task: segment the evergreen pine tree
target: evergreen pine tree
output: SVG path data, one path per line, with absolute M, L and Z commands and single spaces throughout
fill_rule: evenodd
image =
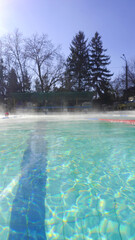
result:
M 24 68 L 23 82 L 23 92 L 30 92 L 31 88 L 31 80 L 27 70 L 25 69 Z
M 103 45 L 101 39 L 101 37 L 97 31 L 92 39 L 90 45 L 90 59 L 91 71 L 91 75 L 92 85 L 94 89 L 97 93 L 97 96 L 101 98 L 100 99 L 107 101 L 107 100 L 109 96 L 111 87 L 109 83 L 109 82 L 111 79 L 112 74 L 110 72 L 107 68 L 107 67 L 110 63 L 110 57 L 106 55 L 105 56 L 106 49 L 103 49 Z
M 4 65 L 3 64 L 3 59 L 0 59 L 0 97 L 4 98 L 3 97 L 6 95 L 6 69 Z
M 85 36 L 83 32 L 79 31 L 79 33 L 74 37 L 70 47 L 70 50 L 71 52 L 67 60 L 66 67 L 65 80 L 66 78 L 65 87 L 69 90 L 82 91 L 86 90 L 86 87 L 88 84 L 90 77 L 89 68 L 90 70 L 89 59 L 89 48 L 87 42 L 87 40 L 85 40 Z
M 7 94 L 14 93 L 18 92 L 19 90 L 19 85 L 16 73 L 14 69 L 12 68 L 8 74 L 7 80 L 8 78 L 7 85 Z
M 35 91 L 38 92 L 42 92 L 42 90 L 40 82 L 37 78 L 35 81 Z

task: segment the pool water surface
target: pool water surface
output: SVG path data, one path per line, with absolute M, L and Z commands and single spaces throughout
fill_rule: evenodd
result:
M 135 127 L 130 125 L 125 125 L 121 123 L 113 123 L 87 120 L 85 121 L 51 121 L 38 121 L 25 123 L 19 122 L 15 124 L 3 125 L 0 131 L 0 236 L 0 240 L 4 240 L 39 239 L 37 240 L 54 239 L 62 240 L 101 239 L 117 240 L 135 239 L 135 150 L 134 146 L 135 140 Z

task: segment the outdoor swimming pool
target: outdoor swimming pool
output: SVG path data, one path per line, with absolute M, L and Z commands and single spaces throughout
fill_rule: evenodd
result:
M 135 134 L 135 126 L 119 123 L 109 123 L 89 120 L 81 121 L 48 121 L 16 122 L 7 120 L 1 125 L 0 136 L 0 240 L 10 240 L 33 239 L 43 240 L 47 239 L 70 240 L 92 239 L 127 240 L 131 240 L 135 239 Z

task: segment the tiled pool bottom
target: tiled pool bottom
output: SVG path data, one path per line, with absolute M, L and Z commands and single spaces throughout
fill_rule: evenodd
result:
M 1 131 L 1 143 L 0 148 L 2 161 L 0 165 L 1 169 L 0 186 L 1 186 L 0 205 L 0 239 L 62 239 L 126 239 L 135 239 L 135 192 L 134 188 L 135 184 L 135 158 L 134 141 L 135 143 L 134 127 L 121 124 L 102 123 L 90 121 L 80 122 L 54 122 L 50 123 L 44 122 L 34 124 L 20 124 L 16 130 L 13 127 L 6 130 Z

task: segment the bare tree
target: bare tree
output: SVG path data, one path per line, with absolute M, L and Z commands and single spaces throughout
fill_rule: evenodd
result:
M 5 47 L 4 48 L 4 53 L 7 65 L 8 65 L 9 71 L 13 68 L 15 69 L 21 86 L 21 91 L 24 92 L 27 90 L 26 87 L 26 81 L 27 63 L 27 59 L 25 49 L 25 43 L 22 35 L 17 29 L 13 34 L 9 34 L 5 36 L 4 43 Z M 30 80 L 27 76 L 27 88 L 30 89 Z
M 115 78 L 111 83 L 113 89 L 115 94 L 116 99 L 118 99 L 123 96 L 123 92 L 125 88 L 125 75 L 126 74 L 122 73 L 117 76 Z
M 129 87 L 135 87 L 135 59 L 131 60 L 128 64 L 128 75 Z
M 45 91 L 53 91 L 57 86 L 61 86 L 62 84 L 63 77 L 64 65 L 64 60 L 62 56 L 61 55 L 57 55 L 57 62 L 56 59 L 52 62 L 52 64 L 48 67 L 46 72 L 44 76 L 43 75 L 44 85 Z
M 36 76 L 36 87 L 37 85 L 39 90 L 39 83 L 42 87 L 40 88 L 42 92 L 47 91 L 49 91 L 54 84 L 58 82 L 62 73 L 62 69 L 63 61 L 61 56 L 58 52 L 58 48 L 55 49 L 52 43 L 48 39 L 47 35 L 43 34 L 40 36 L 36 34 L 31 37 L 32 38 L 26 39 L 26 55 L 30 62 L 29 65 L 30 67 L 34 72 Z
M 123 68 L 123 71 L 112 81 L 112 85 L 115 92 L 116 97 L 118 98 L 122 96 L 123 96 L 124 92 L 126 89 L 126 79 L 125 68 Z M 126 69 L 128 69 L 127 74 L 128 85 L 128 89 L 133 88 L 135 87 L 135 59 L 132 59 L 131 61 L 127 63 L 128 68 Z

